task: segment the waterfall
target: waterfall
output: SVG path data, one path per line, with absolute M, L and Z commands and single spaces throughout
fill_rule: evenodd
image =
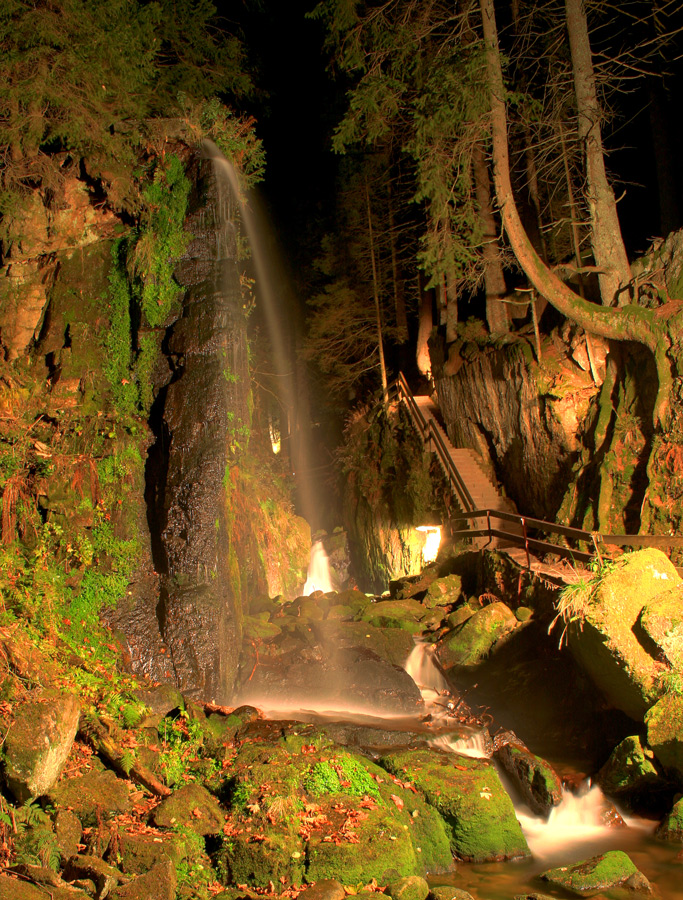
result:
M 329 592 L 335 590 L 334 586 L 328 557 L 321 540 L 314 542 L 311 550 L 308 574 L 303 591 L 304 596 L 308 596 L 315 591 Z

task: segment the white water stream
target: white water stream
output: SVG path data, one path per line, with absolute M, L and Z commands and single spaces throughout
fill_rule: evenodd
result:
M 311 549 L 307 580 L 306 581 L 303 590 L 303 595 L 308 596 L 315 591 L 319 590 L 325 592 L 336 590 L 334 586 L 328 557 L 324 548 L 322 541 L 319 540 L 314 542 Z
M 590 856 L 596 852 L 595 847 L 612 845 L 622 827 L 606 824 L 606 813 L 611 805 L 598 786 L 586 787 L 577 793 L 564 790 L 562 803 L 553 810 L 547 820 L 532 813 L 528 807 L 514 798 L 514 789 L 510 790 L 517 816 L 534 858 L 538 860 L 550 860 L 559 852 L 565 860 L 582 847 L 586 847 Z M 432 645 L 417 641 L 404 666 L 420 689 L 428 710 L 436 720 L 446 719 L 454 706 L 447 680 L 436 665 Z M 434 738 L 430 743 L 444 750 L 472 757 L 486 758 L 490 756 L 489 744 L 481 730 L 472 729 L 472 735 L 467 738 L 446 733 Z M 641 830 L 651 830 L 651 824 L 635 818 L 623 816 L 626 827 Z M 501 771 L 501 779 L 507 788 L 510 779 Z

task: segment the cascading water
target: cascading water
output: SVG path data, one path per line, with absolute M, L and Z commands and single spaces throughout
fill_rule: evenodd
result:
M 547 820 L 532 813 L 528 806 L 515 798 L 516 791 L 504 771 L 498 771 L 502 781 L 506 785 L 515 805 L 516 814 L 535 860 L 547 867 L 555 861 L 566 861 L 569 854 L 578 858 L 612 848 L 618 841 L 624 827 L 641 832 L 650 828 L 651 824 L 635 818 L 621 815 L 606 798 L 598 786 L 587 785 L 574 794 L 565 788 L 561 804 L 552 810 Z M 404 666 L 420 689 L 427 709 L 438 725 L 445 725 L 456 712 L 459 703 L 453 696 L 449 683 L 434 661 L 433 645 L 417 640 Z M 437 735 L 429 741 L 431 745 L 444 751 L 472 757 L 490 758 L 492 754 L 492 743 L 486 728 L 470 728 L 471 733 L 465 735 L 446 732 Z M 621 824 L 615 827 L 615 817 Z
M 307 596 L 311 594 L 315 591 L 327 592 L 335 590 L 328 557 L 322 542 L 319 540 L 314 542 L 311 551 L 310 560 L 307 579 L 303 589 L 303 595 Z

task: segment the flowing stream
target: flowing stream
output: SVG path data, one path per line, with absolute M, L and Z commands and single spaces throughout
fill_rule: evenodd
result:
M 532 859 L 507 863 L 483 864 L 461 864 L 454 875 L 434 877 L 434 883 L 447 883 L 468 891 L 478 900 L 510 900 L 516 894 L 538 891 L 550 896 L 554 892 L 535 878 L 548 868 L 570 864 L 616 848 L 627 852 L 639 868 L 654 882 L 664 898 L 677 898 L 683 896 L 680 886 L 681 864 L 676 846 L 657 841 L 653 836 L 655 822 L 620 813 L 623 824 L 605 824 L 606 812 L 613 806 L 600 789 L 586 781 L 576 791 L 564 790 L 562 803 L 552 811 L 548 819 L 533 814 L 526 804 L 516 797 L 516 791 L 505 772 L 499 769 L 501 779 L 513 801 L 516 813 L 532 854 Z M 447 719 L 457 702 L 452 697 L 449 684 L 435 663 L 431 646 L 418 640 L 405 665 L 406 670 L 420 688 L 427 707 L 437 720 Z M 491 749 L 479 728 L 466 738 L 443 734 L 432 739 L 431 744 L 447 751 L 469 756 L 490 757 Z M 601 897 L 624 897 L 624 891 L 602 892 Z

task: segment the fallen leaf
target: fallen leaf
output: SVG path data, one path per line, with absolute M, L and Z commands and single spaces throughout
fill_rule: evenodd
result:
M 392 794 L 390 799 L 394 802 L 398 809 L 403 809 L 404 805 L 404 803 L 403 799 L 396 795 Z

